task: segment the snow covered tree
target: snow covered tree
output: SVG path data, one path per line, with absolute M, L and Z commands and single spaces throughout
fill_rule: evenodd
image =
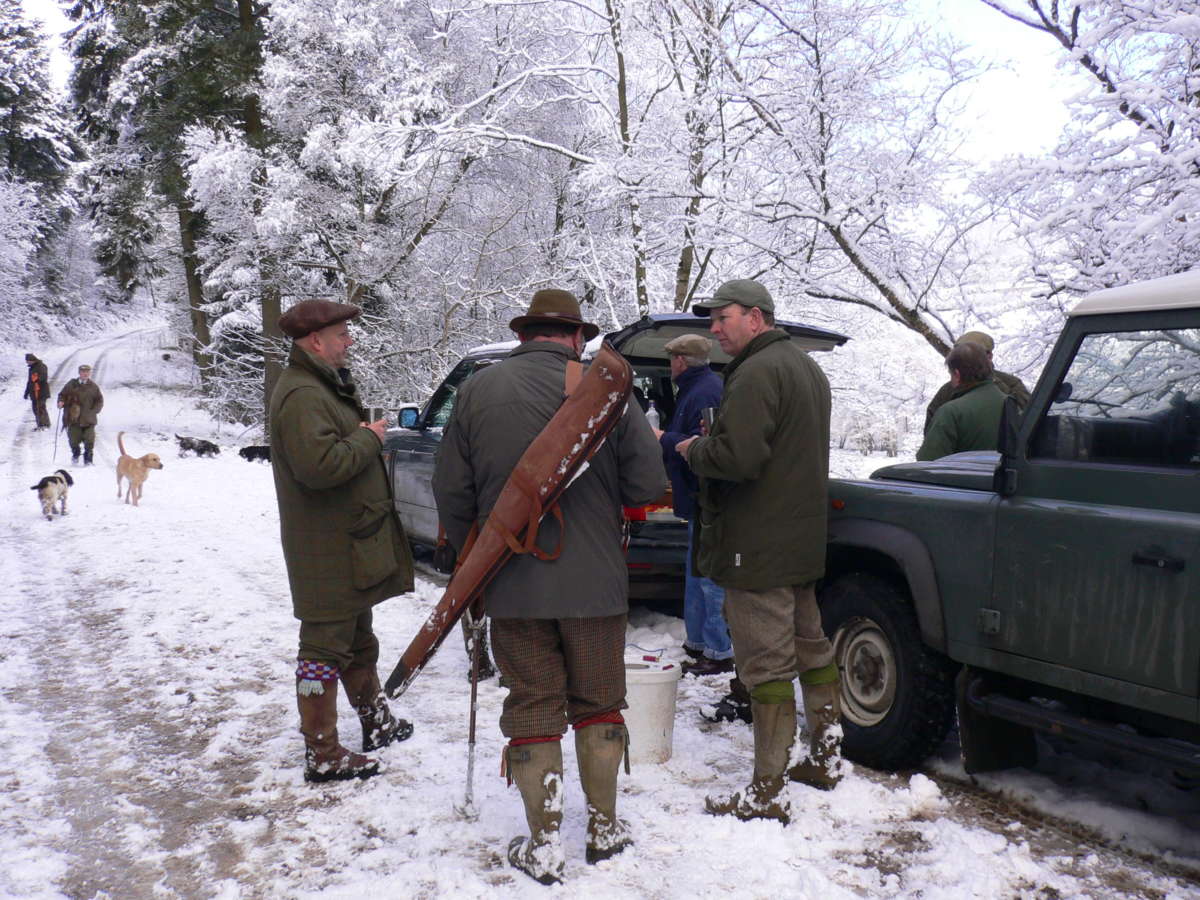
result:
M 37 25 L 25 17 L 20 0 L 0 0 L 0 168 L 8 177 L 37 187 L 40 203 L 51 215 L 38 217 L 41 239 L 47 239 L 55 222 L 62 223 L 69 213 L 68 184 L 72 164 L 80 158 L 80 147 L 74 136 L 74 130 L 63 106 L 51 87 L 46 39 Z
M 1051 158 L 1011 161 L 994 178 L 995 189 L 1017 212 L 1034 264 L 1034 271 L 1056 310 L 1071 304 L 1078 293 L 1186 270 L 1200 264 L 1200 16 L 1193 0 L 1149 0 L 1139 3 L 1105 0 L 982 0 L 986 5 L 1044 35 L 1062 48 L 1062 69 L 1085 77 L 1092 87 L 1072 99 L 1073 116 Z

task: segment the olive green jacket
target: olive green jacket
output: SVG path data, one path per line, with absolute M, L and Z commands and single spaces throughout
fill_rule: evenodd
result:
M 1006 396 L 993 381 L 987 381 L 965 386 L 961 394 L 940 408 L 916 456 L 918 460 L 934 460 L 953 453 L 975 450 L 997 450 L 1000 420 Z
M 64 406 L 64 425 L 95 426 L 104 401 L 101 390 L 94 381 L 81 382 L 78 378 L 72 378 L 61 390 L 57 398 Z
M 700 572 L 725 587 L 754 590 L 811 583 L 823 575 L 826 550 L 830 403 L 830 389 L 826 377 L 809 355 L 792 344 L 784 332 L 773 329 L 754 338 L 725 370 L 725 390 L 712 433 L 693 442 L 686 460 L 699 477 L 700 534 L 697 562 Z
M 314 622 L 333 621 L 353 617 L 387 598 L 413 589 L 413 568 L 409 546 L 395 511 L 377 436 L 360 424 L 368 418 L 346 369 L 340 374 L 295 346 L 272 394 L 269 408 L 271 457 L 279 510 L 282 543 L 296 618 Z
M 993 371 L 993 382 L 1005 395 L 1013 397 L 1017 404 L 1018 409 L 1023 412 L 1030 402 L 1031 396 L 1021 379 L 1014 375 L 999 371 Z M 945 404 L 961 394 L 960 390 L 955 388 L 952 382 L 946 382 L 937 392 L 927 407 L 923 434 L 928 434 L 936 412 Z
M 540 560 L 531 555 L 512 556 L 485 589 L 487 613 L 498 618 L 580 618 L 618 615 L 628 611 L 628 575 L 622 539 L 622 505 L 639 506 L 664 495 L 668 483 L 660 448 L 639 404 L 631 402 L 586 469 L 564 492 L 558 506 L 564 518 L 561 530 L 555 516 L 545 515 L 539 527 L 537 545 L 548 553 L 561 546 L 557 560 Z M 521 456 L 562 404 L 566 364 L 573 356 L 569 348 L 552 341 L 529 341 L 514 349 L 509 357 L 472 375 L 462 387 L 438 449 L 432 485 L 441 522 L 452 545 L 460 551 L 473 524 L 483 524 Z

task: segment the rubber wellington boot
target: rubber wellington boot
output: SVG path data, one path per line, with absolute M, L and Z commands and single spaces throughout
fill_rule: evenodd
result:
M 628 730 L 624 724 L 600 722 L 575 730 L 576 753 L 582 787 L 587 801 L 588 817 L 586 853 L 586 863 L 594 864 L 619 854 L 632 843 L 627 823 L 616 816 L 616 793 L 618 772 L 623 757 L 628 767 Z
M 530 832 L 530 837 L 516 836 L 509 844 L 508 857 L 510 864 L 543 885 L 561 884 L 565 862 L 560 836 L 563 804 L 563 782 L 561 741 L 556 739 L 542 742 L 507 746 L 505 750 L 506 770 L 510 783 L 515 782 L 520 791 Z
M 379 760 L 351 752 L 339 744 L 337 729 L 337 697 L 335 685 L 331 682 L 316 682 L 321 688 L 319 693 L 307 688 L 315 682 L 304 682 L 297 678 L 297 697 L 301 723 L 301 731 L 305 740 L 305 770 L 304 777 L 307 782 L 322 782 L 369 778 L 379 773 Z
M 840 750 L 842 734 L 840 710 L 840 682 L 835 681 L 821 684 L 802 684 L 803 698 L 809 740 L 806 754 L 788 771 L 790 780 L 806 784 L 821 790 L 831 790 L 841 781 L 843 765 Z
M 407 739 L 413 734 L 413 725 L 406 720 L 393 716 L 380 685 L 375 665 L 353 666 L 341 671 L 341 681 L 348 700 L 355 709 L 359 718 L 363 733 L 362 751 L 368 753 Z
M 742 820 L 771 819 L 787 825 L 790 821 L 790 804 L 785 789 L 787 784 L 786 771 L 796 725 L 795 699 L 790 698 L 781 702 L 767 703 L 752 700 L 755 755 L 754 775 L 750 785 L 743 791 L 728 796 L 706 798 L 706 811 L 714 815 L 733 815 Z

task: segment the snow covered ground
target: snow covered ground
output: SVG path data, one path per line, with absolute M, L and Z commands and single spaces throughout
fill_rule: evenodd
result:
M 498 777 L 502 739 L 496 726 L 503 692 L 494 679 L 482 684 L 475 794 L 480 818 L 469 822 L 454 812 L 465 785 L 468 684 L 462 643 L 450 640 L 395 708 L 417 725 L 413 739 L 384 751 L 385 775 L 362 783 L 312 787 L 303 783 L 292 680 L 296 634 L 279 546 L 270 467 L 238 458 L 237 446 L 258 441 L 212 421 L 192 403 L 187 365 L 160 324 L 142 321 L 86 346 L 40 350 L 57 389 L 86 361 L 105 395 L 94 468 L 75 467 L 67 518 L 45 521 L 29 486 L 70 459 L 63 439 L 53 460 L 53 432 L 33 432 L 31 414 L 12 381 L 0 401 L 4 500 L 8 510 L 0 564 L 0 816 L 0 895 L 7 897 L 136 898 L 595 896 L 781 898 L 1200 897 L 1200 804 L 1193 791 L 1151 796 L 1092 764 L 1073 787 L 1044 772 L 988 777 L 983 800 L 948 753 L 925 774 L 889 776 L 857 768 L 832 794 L 793 786 L 794 824 L 742 823 L 703 814 L 703 795 L 743 785 L 750 771 L 752 735 L 742 724 L 707 725 L 696 713 L 724 693 L 725 679 L 684 680 L 679 687 L 672 758 L 662 765 L 639 765 L 620 782 L 619 810 L 632 824 L 637 846 L 594 868 L 583 862 L 584 810 L 567 740 L 566 885 L 548 890 L 509 868 L 502 851 L 525 828 L 518 794 Z M 385 674 L 440 594 L 435 581 L 421 579 L 416 592 L 376 608 Z M 114 468 L 120 429 L 131 454 L 158 452 L 166 467 L 150 474 L 139 509 L 117 502 Z M 682 622 L 637 610 L 629 641 L 681 659 Z M 224 448 L 217 459 L 178 458 L 172 433 L 210 438 Z M 846 456 L 834 461 L 840 475 L 888 462 Z M 353 742 L 357 723 L 343 702 L 343 739 Z M 1006 795 L 1035 811 L 1012 813 Z

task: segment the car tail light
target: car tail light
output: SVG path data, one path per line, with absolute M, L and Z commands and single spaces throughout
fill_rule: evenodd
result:
M 643 506 L 639 507 L 631 507 L 625 506 L 623 510 L 624 515 L 627 520 L 633 522 L 645 522 L 647 518 L 646 514 L 647 508 Z

